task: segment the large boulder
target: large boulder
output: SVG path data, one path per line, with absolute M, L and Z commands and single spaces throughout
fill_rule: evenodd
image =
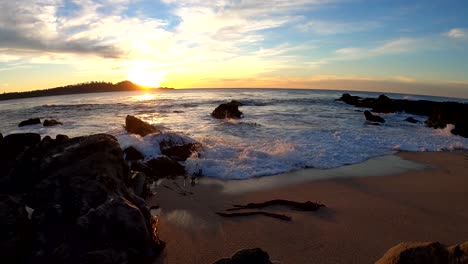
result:
M 38 144 L 25 150 L 17 159 L 8 175 L 15 179 L 21 179 L 24 183 L 19 191 L 24 193 L 24 203 L 34 209 L 31 218 L 31 251 L 27 256 L 31 263 L 95 263 L 118 259 L 120 263 L 151 263 L 161 250 L 164 244 L 157 238 L 156 221 L 151 215 L 143 200 L 135 195 L 126 184 L 131 178 L 127 163 L 123 159 L 123 153 L 118 142 L 113 136 L 102 134 L 69 139 L 58 136 L 54 141 L 47 136 Z
M 20 203 L 17 199 L 7 195 L 0 195 L 0 255 L 3 263 L 22 263 L 26 258 L 30 249 L 31 229 L 30 220 L 24 204 Z
M 127 115 L 126 119 L 126 123 L 125 127 L 128 133 L 137 134 L 143 137 L 149 134 L 161 133 L 161 131 L 160 131 L 153 126 L 131 115 Z
M 44 119 L 43 125 L 44 127 L 55 126 L 59 125 L 63 125 L 64 124 L 54 119 L 46 119 L 45 121 Z
M 140 160 L 144 159 L 144 157 L 142 153 L 140 152 L 135 148 L 131 146 L 127 148 L 124 151 L 125 156 L 125 160 L 132 161 Z
M 381 259 L 376 262 L 376 264 L 449 264 L 468 263 L 468 242 L 450 247 L 447 247 L 438 242 L 403 242 L 388 250 Z
M 270 261 L 268 253 L 259 248 L 254 248 L 252 249 L 245 249 L 241 250 L 236 253 L 230 258 L 221 259 L 215 262 L 214 264 L 271 264 L 272 262 Z
M 373 122 L 384 123 L 385 121 L 382 117 L 375 115 L 374 115 L 369 111 L 366 110 L 364 113 L 366 120 Z
M 31 118 L 27 120 L 25 120 L 19 123 L 18 127 L 28 126 L 32 125 L 41 124 L 41 122 L 39 118 Z
M 218 119 L 238 119 L 243 117 L 243 113 L 239 111 L 238 106 L 239 108 L 239 102 L 235 101 L 232 101 L 228 103 L 224 103 L 215 108 L 216 109 L 212 112 L 211 116 Z

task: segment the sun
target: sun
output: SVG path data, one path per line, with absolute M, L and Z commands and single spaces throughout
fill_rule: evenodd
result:
M 145 88 L 156 88 L 160 86 L 160 83 L 164 81 L 165 79 L 166 72 L 158 70 L 154 71 L 146 69 L 140 68 L 132 68 L 128 73 L 127 79 L 132 82 L 144 87 Z

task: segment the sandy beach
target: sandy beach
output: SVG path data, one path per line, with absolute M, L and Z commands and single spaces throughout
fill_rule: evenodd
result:
M 156 263 L 212 263 L 221 258 L 230 256 L 240 249 L 258 247 L 268 252 L 272 261 L 285 264 L 296 263 L 374 263 L 391 247 L 402 241 L 439 241 L 445 244 L 455 244 L 468 240 L 468 153 L 464 152 L 434 152 L 414 153 L 402 152 L 395 155 L 376 158 L 364 163 L 330 170 L 306 170 L 280 175 L 240 181 L 226 181 L 202 179 L 193 186 L 187 181 L 164 180 L 158 187 L 156 195 L 148 200 L 149 204 L 161 206 L 160 237 L 167 242 L 165 252 Z M 215 214 L 233 205 L 267 201 L 272 199 L 286 199 L 303 202 L 308 201 L 318 201 L 328 206 L 316 212 L 295 211 L 285 207 L 267 208 L 263 211 L 285 214 L 293 218 L 290 222 L 263 216 L 224 218 Z

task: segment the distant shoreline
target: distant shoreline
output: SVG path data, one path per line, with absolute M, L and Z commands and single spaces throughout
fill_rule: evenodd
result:
M 162 87 L 156 88 L 147 88 L 136 84 L 129 81 L 123 81 L 118 83 L 102 82 L 93 82 L 83 83 L 72 85 L 41 90 L 28 91 L 24 92 L 16 92 L 6 93 L 0 94 L 0 101 L 19 99 L 61 95 L 84 94 L 93 93 L 110 92 L 133 91 L 142 91 L 146 89 L 151 90 L 172 90 L 173 88 Z

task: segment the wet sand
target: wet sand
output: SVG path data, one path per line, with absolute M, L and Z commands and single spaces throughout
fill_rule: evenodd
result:
M 202 179 L 194 186 L 182 181 L 165 180 L 158 186 L 156 195 L 149 200 L 150 205 L 159 204 L 161 208 L 160 236 L 167 244 L 164 254 L 156 263 L 212 263 L 218 259 L 230 256 L 240 249 L 258 247 L 267 251 L 274 262 L 286 264 L 309 263 L 374 263 L 391 247 L 402 241 L 439 241 L 446 244 L 455 244 L 468 240 L 468 152 L 411 153 L 403 152 L 396 155 L 376 158 L 362 164 L 347 166 L 331 170 L 307 170 L 243 181 L 225 181 Z M 254 216 L 234 218 L 223 218 L 214 214 L 236 204 L 267 201 L 273 199 L 287 199 L 297 201 L 319 201 L 328 206 L 316 212 L 301 212 L 282 207 L 265 208 L 265 211 L 289 215 L 293 220 L 289 222 L 263 216 Z M 182 196 L 182 188 L 191 193 Z

